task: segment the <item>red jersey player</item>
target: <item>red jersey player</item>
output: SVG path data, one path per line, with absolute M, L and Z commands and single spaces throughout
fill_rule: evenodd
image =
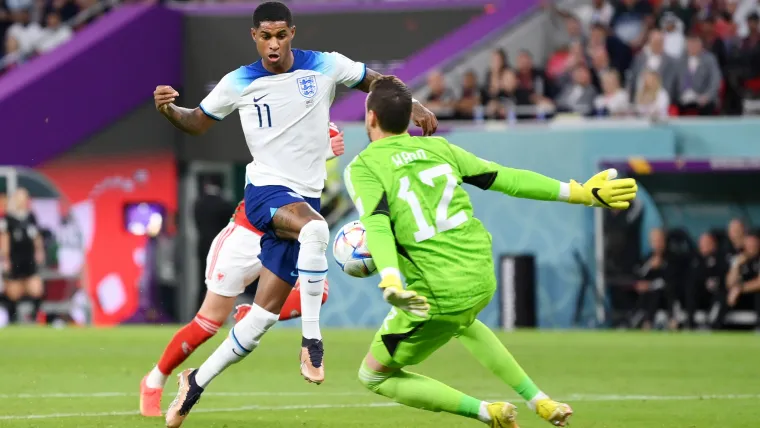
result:
M 246 286 L 258 278 L 261 267 L 261 262 L 258 257 L 261 252 L 260 243 L 261 232 L 251 225 L 246 216 L 244 202 L 240 201 L 229 223 L 214 239 L 206 261 L 206 278 L 207 294 L 198 312 L 192 321 L 177 331 L 166 347 L 157 364 L 142 380 L 140 386 L 140 411 L 143 416 L 161 416 L 161 398 L 164 386 L 171 373 L 190 356 L 195 349 L 216 334 L 233 309 L 236 299 L 244 290 Z M 280 311 L 280 321 L 300 317 L 301 313 L 300 287 L 297 282 Z M 330 123 L 330 145 L 328 158 L 342 155 L 344 151 L 343 133 L 339 131 L 335 124 Z M 239 320 L 250 310 L 250 305 L 240 305 L 234 317 Z M 328 286 L 325 281 L 322 304 L 327 300 Z

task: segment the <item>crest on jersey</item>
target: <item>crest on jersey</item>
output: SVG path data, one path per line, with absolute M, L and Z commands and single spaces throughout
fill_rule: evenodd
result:
M 312 98 L 316 95 L 317 91 L 317 81 L 315 75 L 311 75 L 303 77 L 297 79 L 297 83 L 299 91 L 302 96 L 306 98 Z

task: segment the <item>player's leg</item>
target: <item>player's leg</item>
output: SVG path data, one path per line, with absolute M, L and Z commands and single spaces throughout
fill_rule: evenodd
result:
M 240 361 L 256 349 L 264 335 L 279 320 L 279 312 L 292 289 L 291 285 L 272 272 L 268 266 L 273 258 L 282 255 L 281 250 L 288 247 L 284 245 L 273 245 L 273 240 L 265 238 L 262 242 L 262 261 L 263 265 L 255 298 L 250 310 L 239 322 L 234 325 L 226 339 L 198 369 L 188 369 L 179 374 L 179 387 L 176 398 L 169 407 L 166 414 L 166 427 L 175 428 L 180 426 L 211 381 L 230 366 Z
M 460 341 L 481 364 L 488 369 L 527 401 L 529 407 L 546 420 L 558 426 L 564 426 L 572 413 L 572 409 L 566 404 L 554 401 L 539 389 L 493 332 L 479 320 L 475 320 L 470 326 L 462 330 L 458 337 Z
M 7 303 L 7 309 L 10 324 L 17 322 L 17 308 L 19 300 L 23 297 L 24 291 L 24 287 L 21 281 L 14 279 L 12 275 L 9 275 L 6 279 L 4 284 Z
M 275 212 L 272 221 L 272 227 L 277 236 L 284 239 L 297 239 L 299 246 L 297 257 L 297 273 L 300 284 L 302 331 L 301 372 L 307 381 L 320 384 L 324 379 L 322 336 L 319 325 L 319 319 L 327 268 L 326 250 L 329 238 L 329 229 L 327 223 L 317 211 L 319 207 L 319 200 L 310 198 L 303 202 L 298 202 L 282 206 Z
M 21 281 L 24 289 L 25 295 L 32 304 L 33 308 L 32 319 L 36 320 L 38 318 L 44 294 L 44 284 L 40 276 L 36 272 L 36 267 L 31 275 Z
M 463 319 L 467 320 L 475 316 L 477 312 L 448 315 L 433 315 L 428 321 L 394 309 L 385 319 L 372 344 L 369 352 L 362 363 L 359 373 L 360 382 L 371 391 L 389 398 L 403 405 L 435 412 L 445 412 L 479 420 L 495 427 L 516 427 L 516 411 L 514 406 L 508 403 L 489 403 L 469 396 L 434 379 L 405 370 L 404 366 L 417 364 L 421 362 L 451 339 L 460 327 Z
M 205 278 L 207 291 L 200 308 L 193 320 L 176 332 L 166 347 L 157 364 L 143 380 L 140 389 L 140 408 L 142 416 L 161 416 L 161 398 L 166 381 L 173 371 L 178 367 L 200 346 L 216 334 L 227 318 L 234 307 L 237 296 L 242 293 L 246 285 L 258 277 L 261 265 L 257 257 L 260 253 L 259 236 L 244 228 L 231 223 L 217 235 L 207 256 Z
M 282 321 L 299 318 L 301 315 L 301 301 L 300 284 L 297 282 L 294 288 L 290 292 L 280 312 L 279 320 Z M 250 310 L 252 306 L 251 304 L 241 304 L 236 307 L 236 311 L 234 315 L 236 322 L 239 322 Z M 322 301 L 322 306 L 326 303 L 329 293 L 329 284 L 325 279 Z

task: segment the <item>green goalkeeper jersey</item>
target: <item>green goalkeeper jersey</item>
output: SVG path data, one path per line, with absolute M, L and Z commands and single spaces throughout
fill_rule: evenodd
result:
M 345 169 L 344 180 L 367 232 L 367 245 L 381 275 L 401 271 L 407 282 L 407 288 L 428 298 L 431 308 L 430 313 L 452 313 L 470 308 L 495 292 L 496 287 L 490 234 L 481 222 L 473 216 L 473 209 L 468 193 L 459 185 L 467 183 L 483 189 L 496 190 L 514 196 L 540 200 L 557 200 L 561 182 L 530 171 L 511 169 L 479 158 L 439 137 L 412 137 L 407 133 L 371 142 Z

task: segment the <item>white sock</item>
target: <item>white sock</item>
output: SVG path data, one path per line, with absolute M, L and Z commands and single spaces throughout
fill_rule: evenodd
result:
M 218 375 L 231 365 L 238 362 L 253 351 L 258 345 L 262 336 L 278 321 L 280 315 L 270 313 L 254 303 L 247 315 L 230 330 L 228 337 L 200 367 L 197 372 L 195 378 L 198 385 L 204 388 Z
M 163 389 L 167 381 L 169 376 L 164 374 L 159 370 L 157 366 L 155 366 L 148 375 L 146 379 L 146 386 L 150 388 L 156 388 Z
M 539 391 L 534 397 L 527 402 L 528 407 L 535 412 L 536 408 L 537 402 L 544 399 L 548 399 L 549 397 L 548 395 L 541 391 Z
M 303 227 L 299 235 L 300 249 L 298 257 L 298 266 L 300 287 L 302 327 L 303 337 L 309 339 L 322 339 L 319 323 L 320 313 L 324 288 L 324 282 L 328 268 L 326 255 L 327 243 L 329 239 L 329 229 L 327 223 L 322 220 L 312 220 Z
M 483 401 L 481 401 L 479 410 L 478 419 L 482 422 L 489 424 L 492 422 L 492 418 L 488 412 L 487 407 L 490 403 Z

